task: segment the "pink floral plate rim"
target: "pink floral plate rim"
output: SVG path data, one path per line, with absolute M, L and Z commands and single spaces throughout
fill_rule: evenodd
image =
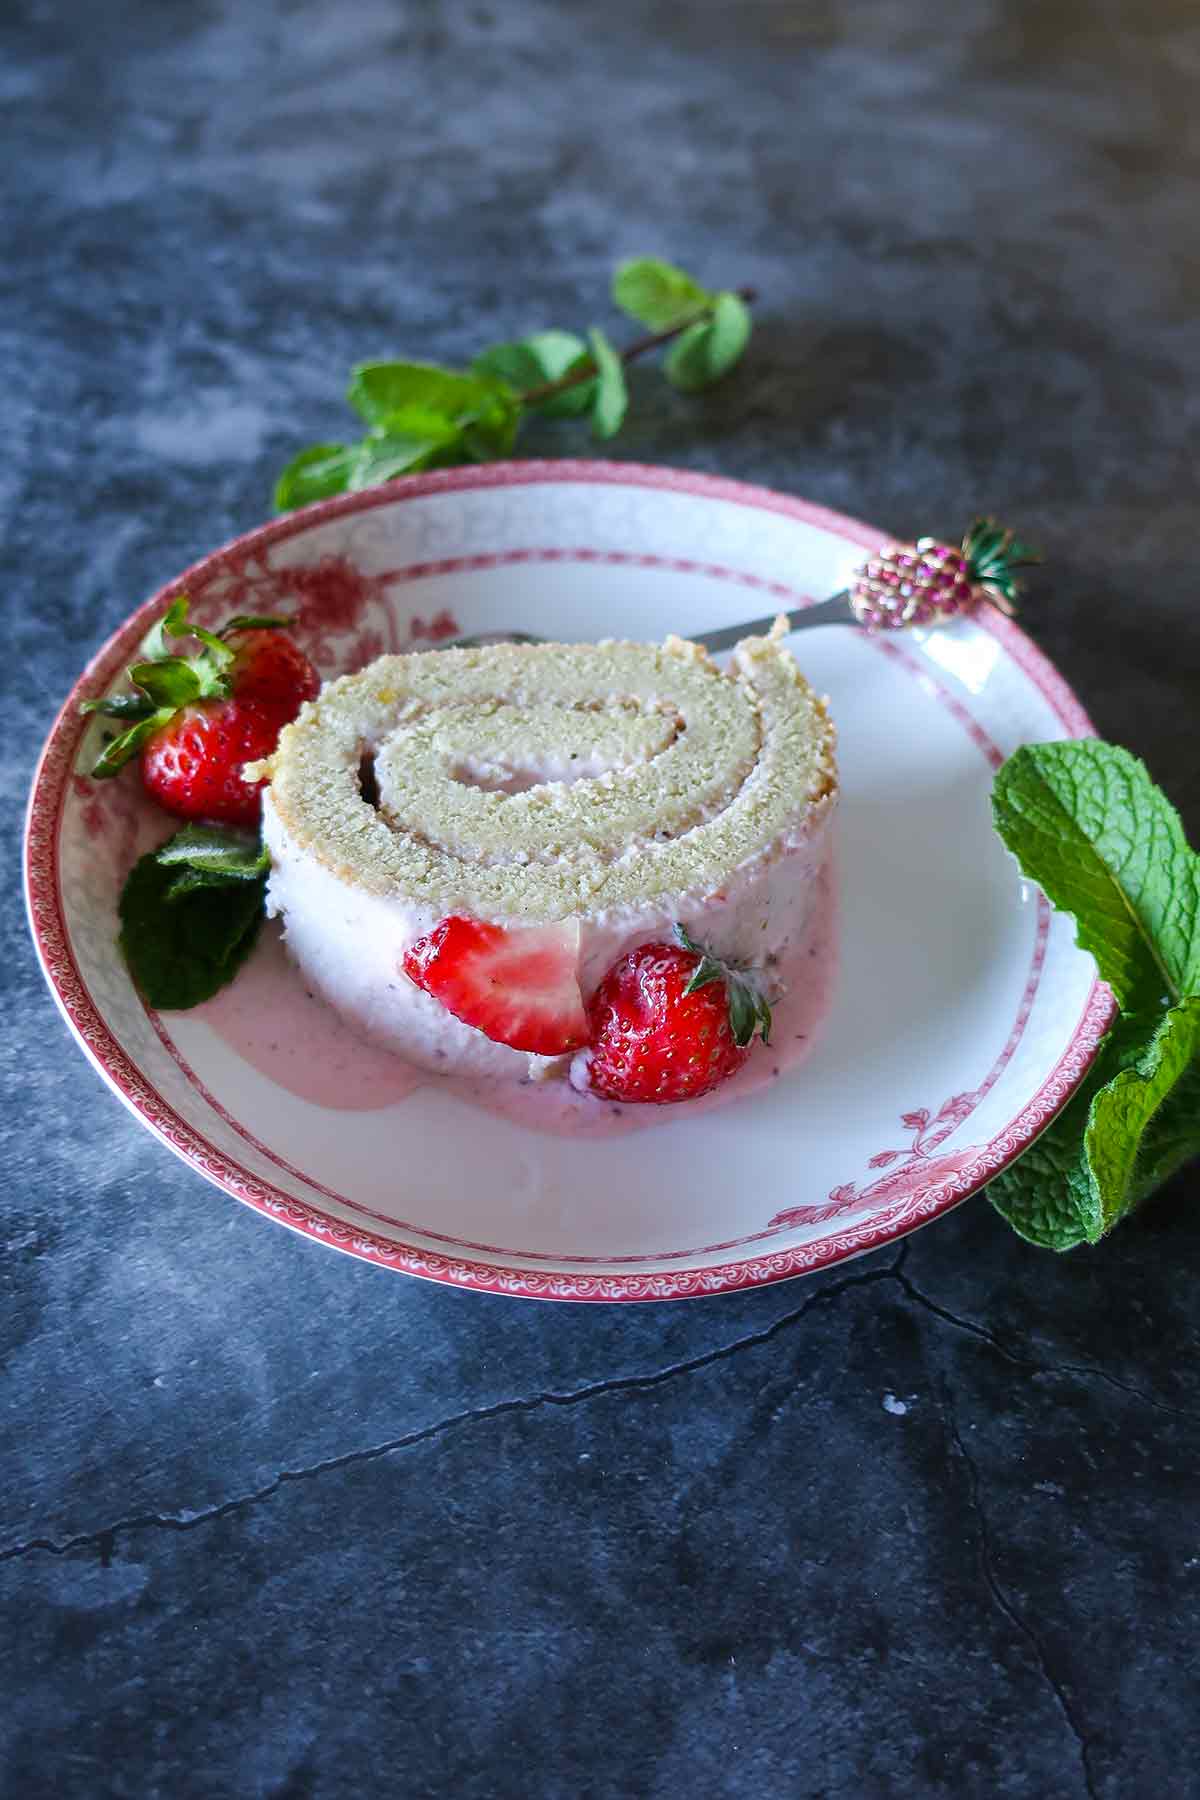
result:
M 157 1136 L 199 1173 L 235 1198 L 303 1234 L 366 1261 L 445 1284 L 522 1297 L 592 1302 L 639 1301 L 704 1296 L 774 1283 L 837 1264 L 893 1241 L 966 1200 L 1024 1151 L 1069 1099 L 1085 1076 L 1111 1022 L 1114 1004 L 1103 984 L 1094 981 L 1079 1021 L 1055 1069 L 1023 1110 L 970 1163 L 884 1213 L 809 1243 L 714 1266 L 632 1273 L 561 1271 L 505 1266 L 406 1245 L 337 1218 L 246 1170 L 177 1113 L 121 1048 L 82 981 L 71 950 L 58 880 L 59 824 L 82 727 L 77 708 L 97 670 L 136 644 L 175 592 L 207 581 L 228 558 L 261 552 L 330 520 L 436 494 L 549 483 L 629 486 L 681 493 L 787 516 L 872 549 L 888 536 L 854 519 L 770 489 L 712 475 L 643 464 L 563 459 L 500 463 L 434 472 L 310 506 L 243 534 L 191 565 L 152 595 L 101 646 L 76 681 L 52 726 L 33 776 L 25 832 L 25 887 L 31 930 L 44 975 L 71 1031 L 102 1077 Z M 1055 667 L 1017 625 L 996 613 L 979 620 L 1044 697 L 1069 738 L 1094 734 L 1085 710 Z

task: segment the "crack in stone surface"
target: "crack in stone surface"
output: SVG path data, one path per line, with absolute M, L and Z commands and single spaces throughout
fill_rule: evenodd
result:
M 980 1492 L 981 1485 L 978 1466 L 967 1450 L 960 1432 L 948 1389 L 943 1387 L 941 1412 L 955 1449 L 967 1474 L 970 1506 L 977 1522 L 979 1563 L 985 1584 L 998 1611 L 1031 1647 L 1043 1678 L 1051 1690 L 1064 1720 L 1077 1745 L 1084 1788 L 1091 1800 L 1099 1800 L 1091 1769 L 1090 1743 L 1076 1717 L 1065 1690 L 1054 1673 L 1044 1644 L 1032 1625 L 1018 1612 L 999 1582 L 993 1562 L 991 1533 Z
M 1009 1346 L 990 1328 L 957 1314 L 930 1298 L 904 1273 L 901 1265 L 896 1265 L 892 1273 L 899 1284 L 914 1303 L 941 1321 L 988 1344 L 1004 1359 L 1017 1367 L 1033 1373 L 1070 1375 L 1097 1380 L 1138 1400 L 1149 1408 L 1177 1417 L 1195 1421 L 1198 1415 L 1186 1408 L 1181 1408 L 1160 1400 L 1098 1366 L 1044 1361 L 1033 1355 L 1024 1355 Z
M 468 1425 L 551 1407 L 569 1408 L 609 1394 L 632 1393 L 656 1389 L 679 1377 L 695 1373 L 750 1348 L 762 1346 L 802 1320 L 811 1311 L 853 1289 L 897 1279 L 904 1253 L 893 1264 L 846 1277 L 816 1291 L 801 1305 L 764 1328 L 712 1350 L 646 1374 L 615 1377 L 562 1393 L 548 1392 L 494 1402 L 487 1406 L 469 1409 L 364 1449 L 349 1451 L 297 1470 L 283 1470 L 264 1486 L 191 1514 L 150 1513 L 126 1517 L 104 1527 L 57 1542 L 49 1537 L 35 1537 L 0 1551 L 0 1563 L 10 1562 L 38 1551 L 56 1556 L 91 1547 L 98 1550 L 103 1567 L 112 1561 L 117 1535 L 151 1527 L 185 1533 L 273 1497 L 286 1485 L 312 1480 L 339 1469 L 370 1462 L 429 1441 Z
M 113 1524 L 60 1541 L 40 1535 L 0 1550 L 0 1564 L 40 1551 L 57 1556 L 90 1547 L 97 1549 L 103 1567 L 112 1562 L 117 1534 L 150 1528 L 187 1532 L 273 1497 L 282 1487 L 404 1450 L 470 1424 L 508 1415 L 581 1404 L 609 1393 L 647 1391 L 769 1341 L 804 1318 L 814 1308 L 858 1287 L 894 1281 L 913 1304 L 948 1326 L 987 1344 L 1013 1366 L 1035 1373 L 1068 1375 L 1099 1380 L 1153 1409 L 1191 1420 L 1197 1415 L 1157 1399 L 1094 1365 L 1054 1364 L 1012 1350 L 991 1328 L 955 1313 L 928 1296 L 904 1272 L 912 1241 L 905 1237 L 892 1264 L 844 1278 L 821 1289 L 770 1326 L 689 1359 L 646 1374 L 615 1377 L 563 1393 L 548 1392 L 494 1402 L 488 1406 L 466 1410 L 381 1443 L 328 1458 L 300 1470 L 283 1470 L 264 1486 L 197 1512 L 133 1514 Z

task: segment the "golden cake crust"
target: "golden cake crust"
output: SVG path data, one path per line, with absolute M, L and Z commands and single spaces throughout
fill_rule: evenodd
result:
M 457 911 L 495 920 L 545 920 L 611 912 L 682 894 L 713 893 L 737 870 L 796 846 L 822 822 L 836 799 L 835 731 L 826 709 L 781 643 L 779 628 L 768 637 L 742 640 L 727 673 L 691 642 L 513 645 L 386 656 L 328 685 L 282 734 L 274 757 L 248 771 L 270 777 L 272 805 L 291 842 L 343 881 L 376 895 L 403 897 L 441 914 Z M 379 804 L 368 804 L 360 787 L 362 757 L 373 758 Z

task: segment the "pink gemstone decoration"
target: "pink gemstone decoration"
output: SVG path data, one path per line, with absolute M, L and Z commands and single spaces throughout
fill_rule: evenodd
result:
M 943 624 L 971 610 L 982 595 L 972 580 L 969 563 L 961 550 L 925 537 L 914 544 L 888 544 L 862 566 L 850 587 L 851 604 L 858 622 L 868 631 L 897 630 L 912 624 L 931 626 Z

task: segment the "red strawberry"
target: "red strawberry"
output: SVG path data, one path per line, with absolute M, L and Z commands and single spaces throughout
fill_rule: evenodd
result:
M 106 747 L 92 770 L 96 777 L 112 776 L 140 751 L 144 785 L 162 807 L 182 817 L 210 819 L 252 827 L 258 822 L 260 782 L 244 781 L 241 766 L 273 752 L 281 729 L 319 689 L 319 677 L 304 653 L 278 629 L 291 623 L 284 618 L 236 617 L 216 634 L 189 623 L 187 598 L 177 598 L 155 633 L 152 652 L 128 671 L 136 692 L 85 703 L 83 709 L 135 722 Z M 187 658 L 169 653 L 166 637 L 198 638 L 201 651 Z
M 276 628 L 260 628 L 227 630 L 223 637 L 236 654 L 227 672 L 233 695 L 239 700 L 255 700 L 280 709 L 290 723 L 303 702 L 316 698 L 321 683 L 316 670 L 294 640 Z
M 246 782 L 241 773 L 244 764 L 272 754 L 289 712 L 238 696 L 227 700 L 204 700 L 185 706 L 143 744 L 140 768 L 145 789 L 165 808 L 180 817 L 210 820 L 254 829 L 259 821 L 261 782 Z
M 578 982 L 579 924 L 575 922 L 538 927 L 505 928 L 452 914 L 406 951 L 402 966 L 412 980 L 458 1018 L 493 1040 L 533 1054 L 556 1055 L 579 1048 L 587 1040 L 587 1019 Z
M 623 1102 L 665 1104 L 699 1097 L 722 1083 L 746 1061 L 756 1031 L 768 1040 L 771 1016 L 765 1001 L 744 974 L 709 956 L 677 925 L 675 943 L 651 943 L 627 953 L 607 973 L 588 1007 L 592 1044 L 587 1080 L 592 1091 L 605 1098 Z

